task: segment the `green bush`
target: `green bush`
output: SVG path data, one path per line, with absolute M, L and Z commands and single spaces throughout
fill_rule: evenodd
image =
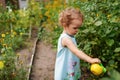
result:
M 113 69 L 117 69 L 120 73 L 120 68 L 119 70 L 120 64 L 119 65 L 120 59 L 120 25 L 120 11 L 119 13 L 120 6 L 119 6 L 120 4 L 119 0 L 113 1 L 115 0 L 106 0 L 102 1 L 98 0 L 91 0 L 89 1 L 87 0 L 83 2 L 79 1 L 75 1 L 74 3 L 70 4 L 71 5 L 75 7 L 79 7 L 82 12 L 83 12 L 84 16 L 84 22 L 80 29 L 78 34 L 76 35 L 78 44 L 79 45 L 78 47 L 84 51 L 89 55 L 93 57 L 99 57 L 104 65 L 107 69 L 108 72 L 112 70 Z
M 119 10 L 120 8 L 119 6 L 120 2 L 118 0 L 114 1 L 103 1 L 97 0 L 99 1 L 92 1 L 80 2 L 82 3 L 76 1 L 74 4 L 74 5 L 78 5 L 78 3 L 81 10 L 82 10 L 85 17 L 85 19 L 82 27 L 81 27 L 79 32 L 76 37 L 77 37 L 77 41 L 79 45 L 79 47 L 85 51 L 90 55 L 94 57 L 99 57 L 105 64 L 109 71 L 110 68 L 118 68 L 118 66 L 120 66 L 118 63 L 120 60 L 120 53 L 119 55 L 120 49 L 120 37 L 120 25 L 119 27 L 120 19 L 120 14 Z

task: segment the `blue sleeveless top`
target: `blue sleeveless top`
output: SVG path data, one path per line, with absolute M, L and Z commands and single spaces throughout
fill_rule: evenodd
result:
M 80 59 L 66 47 L 63 47 L 62 44 L 62 39 L 65 37 L 70 38 L 77 47 L 76 41 L 74 37 L 70 36 L 67 34 L 63 33 L 63 35 L 62 33 L 58 41 L 58 48 L 56 57 L 55 68 L 54 80 L 78 80 L 80 77 Z

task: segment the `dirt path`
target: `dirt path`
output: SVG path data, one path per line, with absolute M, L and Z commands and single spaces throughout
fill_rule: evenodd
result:
M 44 42 L 39 42 L 38 40 L 37 44 L 36 44 L 37 38 L 37 34 L 38 28 L 33 28 L 32 33 L 31 40 L 30 38 L 27 42 L 26 40 L 27 43 L 27 47 L 24 47 L 24 48 L 17 51 L 17 53 L 21 54 L 20 55 L 20 59 L 23 63 L 24 61 L 25 66 L 30 67 L 31 67 L 31 71 L 30 77 L 29 80 L 55 80 L 53 79 L 54 73 L 54 65 L 55 61 L 56 51 L 54 50 L 53 49 L 51 44 L 48 44 Z M 33 65 L 31 66 L 30 65 L 32 58 L 33 53 L 35 53 L 34 58 Z M 29 70 L 28 71 L 28 78 L 29 76 Z M 36 46 L 36 50 L 35 47 L 35 45 Z M 30 68 L 26 68 L 28 69 Z
M 35 55 L 36 53 L 34 60 L 33 64 L 34 64 L 32 68 L 32 71 L 30 80 L 55 80 L 53 79 L 54 73 L 54 69 L 55 57 L 56 51 L 53 50 L 52 46 L 42 42 L 38 42 L 37 45 L 36 51 Z

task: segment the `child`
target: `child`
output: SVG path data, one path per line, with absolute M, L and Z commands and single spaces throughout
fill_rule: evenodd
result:
M 101 61 L 97 58 L 92 58 L 87 55 L 83 52 L 77 48 L 76 40 L 75 40 L 74 36 L 78 31 L 79 28 L 82 24 L 83 20 L 83 16 L 80 11 L 74 8 L 68 8 L 64 10 L 60 13 L 59 18 L 59 22 L 62 27 L 63 27 L 63 31 L 60 37 L 59 36 L 58 45 L 58 49 L 56 58 L 55 67 L 55 73 L 54 80 L 79 80 L 80 78 L 80 68 L 79 70 L 80 66 L 80 59 L 90 63 L 100 63 Z

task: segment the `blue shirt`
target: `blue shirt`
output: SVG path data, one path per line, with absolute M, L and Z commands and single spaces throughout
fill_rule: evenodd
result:
M 80 59 L 75 55 L 73 55 L 75 54 L 71 52 L 69 48 L 62 46 L 62 39 L 65 37 L 70 38 L 75 45 L 77 46 L 76 41 L 74 37 L 70 36 L 67 34 L 63 33 L 59 38 L 58 43 L 58 48 L 56 58 L 55 67 L 54 80 L 78 80 L 80 77 Z

